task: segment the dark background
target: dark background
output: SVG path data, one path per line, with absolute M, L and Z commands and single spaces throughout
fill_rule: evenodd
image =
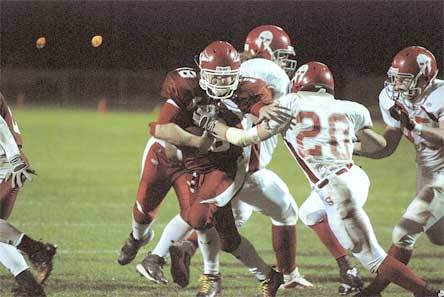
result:
M 34 1 L 22 2 L 1 0 L 0 4 L 1 12 L 1 67 L 0 88 L 13 102 L 18 95 L 23 95 L 30 104 L 68 105 L 95 106 L 99 98 L 106 98 L 110 106 L 116 108 L 146 110 L 159 102 L 158 93 L 165 73 L 179 66 L 192 66 L 194 57 L 212 40 L 227 40 L 240 50 L 248 32 L 256 26 L 264 24 L 275 24 L 287 31 L 293 41 L 299 65 L 312 60 L 324 61 L 331 69 L 335 77 L 337 97 L 350 98 L 365 103 L 375 110 L 378 94 L 393 56 L 404 47 L 412 45 L 423 45 L 435 54 L 439 68 L 443 72 L 444 14 L 443 1 L 240 1 L 52 1 Z M 104 39 L 102 46 L 93 49 L 90 42 L 92 35 L 102 35 Z M 36 49 L 35 42 L 39 36 L 45 36 L 47 41 L 46 48 Z

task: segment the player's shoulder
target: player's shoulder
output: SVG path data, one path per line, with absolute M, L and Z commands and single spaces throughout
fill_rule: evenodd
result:
M 183 105 L 187 106 L 187 102 L 200 95 L 199 79 L 196 70 L 192 68 L 188 67 L 180 67 L 168 72 L 163 83 L 161 92 L 161 96 L 165 99 L 170 99 L 180 106 Z
M 240 68 L 240 72 L 241 76 L 262 77 L 273 77 L 277 79 L 281 79 L 285 81 L 289 80 L 288 76 L 284 70 L 275 63 L 269 60 L 261 58 L 253 58 L 242 63 Z
M 198 77 L 197 72 L 195 69 L 188 67 L 180 67 L 168 72 L 165 78 L 164 83 L 165 84 L 171 84 L 176 86 L 177 87 L 187 88 L 192 88 L 198 85 Z
M 344 113 L 351 114 L 369 114 L 369 112 L 368 108 L 364 105 L 358 102 L 350 100 L 337 100 L 337 101 L 340 105 L 340 109 L 343 110 Z
M 263 91 L 263 88 L 266 88 L 267 86 L 266 82 L 262 79 L 248 76 L 241 76 L 239 80 L 238 92 L 241 93 L 249 93 L 247 94 Z
M 393 99 L 390 98 L 390 91 L 389 91 L 387 86 L 383 88 L 382 88 L 379 94 L 379 102 L 380 108 L 384 110 L 388 110 L 394 103 Z
M 428 110 L 432 112 L 439 111 L 443 111 L 444 109 L 444 80 L 440 80 L 436 79 L 433 85 L 431 86 L 426 99 L 424 103 L 424 107 Z

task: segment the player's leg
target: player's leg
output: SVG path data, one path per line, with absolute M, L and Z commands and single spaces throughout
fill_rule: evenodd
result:
M 318 194 L 314 190 L 299 208 L 299 216 L 302 222 L 313 230 L 335 259 L 339 268 L 340 282 L 338 290 L 339 294 L 344 295 L 360 290 L 363 286 L 363 282 L 358 272 L 357 268 L 352 266 L 346 250 L 339 242 L 331 229 L 329 225 L 325 208 Z M 362 189 L 369 188 L 369 182 L 362 185 Z M 363 195 L 367 196 L 367 191 L 363 191 Z M 365 198 L 361 200 L 365 202 Z M 367 179 L 363 179 L 364 182 Z
M 225 207 L 219 209 L 214 215 L 215 226 L 220 237 L 221 243 L 221 249 L 226 252 L 230 253 L 234 256 L 246 267 L 252 272 L 261 283 L 262 296 L 275 296 L 278 289 L 283 282 L 283 274 L 276 271 L 261 258 L 254 247 L 248 239 L 240 235 L 236 226 L 230 205 L 226 205 Z
M 386 278 L 418 296 L 434 296 L 435 292 L 428 289 L 425 282 L 421 279 L 406 266 L 391 256 L 386 254 L 377 241 L 369 219 L 363 209 L 359 204 L 356 197 L 361 190 L 360 186 L 362 177 L 354 173 L 353 166 L 350 171 L 339 176 L 334 175 L 329 180 L 328 188 L 330 192 L 321 194 L 326 208 L 330 226 L 340 242 L 344 247 L 349 248 L 365 268 Z
M 183 240 L 176 241 L 171 244 L 169 248 L 169 252 L 171 261 L 171 274 L 173 281 L 183 287 L 189 286 L 190 266 L 191 259 L 195 253 L 196 250 L 199 246 L 197 232 L 192 232 L 189 236 Z M 254 208 L 238 199 L 238 194 L 231 202 L 234 219 L 237 227 L 240 228 L 251 216 Z M 159 244 L 163 241 L 161 237 Z
M 0 219 L 2 219 L 7 220 L 11 214 L 15 204 L 19 189 L 17 188 L 12 188 L 10 183 L 8 182 L 2 182 L 0 185 Z
M 132 212 L 132 230 L 128 238 L 122 247 L 120 253 L 118 260 L 118 264 L 125 265 L 131 262 L 136 256 L 140 248 L 148 243 L 154 237 L 154 233 L 151 227 L 155 219 L 159 207 L 171 187 L 170 179 L 166 172 L 167 163 L 163 157 L 164 150 L 162 146 L 151 138 L 148 142 L 142 160 L 142 167 L 138 190 L 135 203 Z
M 255 209 L 270 217 L 272 222 L 272 238 L 273 248 L 276 256 L 278 269 L 284 274 L 285 283 L 283 287 L 290 288 L 298 286 L 307 287 L 313 285 L 300 275 L 296 265 L 296 230 L 295 226 L 298 218 L 298 209 L 294 199 L 290 193 L 285 183 L 273 172 L 267 169 L 262 169 L 248 176 L 245 184 L 239 195 L 239 200 L 250 205 Z
M 401 262 L 407 265 L 412 255 L 414 246 L 417 240 L 422 234 L 424 230 L 433 244 L 444 245 L 444 182 L 440 174 L 434 178 L 423 181 L 431 183 L 426 183 L 422 189 L 412 201 L 398 223 L 393 230 L 392 239 L 393 243 L 389 250 L 389 254 Z M 383 279 L 381 276 L 377 276 L 365 290 L 372 294 L 377 294 L 383 291 L 390 283 L 387 279 Z
M 0 263 L 6 267 L 11 273 L 15 277 L 18 287 L 16 290 L 16 295 L 20 294 L 23 296 L 30 296 L 39 297 L 46 296 L 41 285 L 38 283 L 30 271 L 29 268 L 20 252 L 12 245 L 0 242 Z

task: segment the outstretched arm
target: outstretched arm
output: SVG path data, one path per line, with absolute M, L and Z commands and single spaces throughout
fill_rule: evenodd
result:
M 196 148 L 202 153 L 206 153 L 212 144 L 214 140 L 212 137 L 208 136 L 207 132 L 205 132 L 200 136 L 195 135 L 183 129 L 176 124 L 172 123 L 164 124 L 150 123 L 150 131 L 151 135 L 157 138 L 165 141 L 173 145 L 178 146 L 186 146 Z
M 368 128 L 358 131 L 357 135 L 359 142 L 355 144 L 354 153 L 356 155 L 362 156 L 375 159 L 379 159 L 387 157 L 391 155 L 395 151 L 398 146 L 402 136 L 402 133 L 400 129 L 387 126 L 386 127 L 383 135 L 380 135 L 371 129 Z

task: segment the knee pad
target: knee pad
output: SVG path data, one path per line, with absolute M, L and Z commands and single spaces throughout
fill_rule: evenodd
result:
M 272 217 L 271 220 L 273 225 L 280 226 L 296 225 L 298 218 L 298 208 L 296 202 L 291 198 L 290 197 L 290 202 L 286 210 L 281 213 L 278 217 Z
M 386 257 L 387 255 L 385 251 L 378 245 L 379 246 L 374 246 L 371 248 L 367 247 L 363 249 L 358 253 L 353 253 L 353 254 L 360 262 L 366 269 L 373 273 L 376 273 L 379 268 L 379 267 Z
M 321 222 L 326 215 L 326 213 L 325 209 L 321 209 L 313 210 L 309 208 L 305 202 L 304 202 L 299 209 L 299 217 L 302 222 L 307 226 L 311 226 Z M 318 203 L 321 203 L 320 199 Z

